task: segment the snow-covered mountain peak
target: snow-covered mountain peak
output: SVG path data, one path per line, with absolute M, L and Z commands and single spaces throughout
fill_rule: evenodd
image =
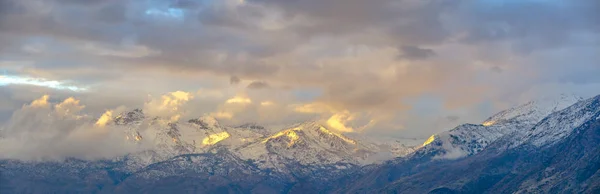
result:
M 292 145 L 294 141 L 300 140 L 300 138 L 305 138 L 304 141 L 320 141 L 320 139 L 329 140 L 339 143 L 355 145 L 356 141 L 337 133 L 332 132 L 323 126 L 315 122 L 306 122 L 289 129 L 283 130 L 268 137 L 263 140 L 262 139 L 262 143 L 267 143 L 272 140 L 278 140 L 276 139 L 286 138 L 290 140 L 290 145 Z
M 502 111 L 489 118 L 483 122 L 483 126 L 487 126 L 503 124 L 514 122 L 518 122 L 522 124 L 536 124 L 544 118 L 554 112 L 559 111 L 575 103 L 583 100 L 583 98 L 570 94 L 561 94 L 557 96 L 546 96 L 542 98 L 530 101 L 529 102 L 519 106 Z
M 496 126 L 488 126 L 469 124 L 463 124 L 449 131 L 434 135 L 427 139 L 422 145 L 425 152 L 433 152 L 438 153 L 435 157 L 447 159 L 453 159 L 468 156 L 477 153 L 494 141 L 509 132 L 502 130 L 502 127 Z
M 263 126 L 259 125 L 255 123 L 247 123 L 237 126 L 233 127 L 234 129 L 241 130 L 245 130 L 261 134 L 265 136 L 269 135 L 270 134 L 270 130 Z
M 596 96 L 596 97 L 576 103 L 575 104 L 553 114 L 544 119 L 521 137 L 514 142 L 513 143 L 512 147 L 526 143 L 530 143 L 536 146 L 541 146 L 550 145 L 567 136 L 576 128 L 590 120 L 600 117 L 600 96 Z
M 583 100 L 582 98 L 574 95 L 564 94 L 560 94 L 562 95 L 545 97 L 499 112 L 485 121 L 481 125 L 469 124 L 461 125 L 451 130 L 435 135 L 424 144 L 425 150 L 429 150 L 428 152 L 442 153 L 438 157 L 451 159 L 463 157 L 475 154 L 484 149 L 493 142 L 507 135 L 517 136 L 521 136 L 549 115 L 562 110 L 574 104 Z
M 296 133 L 295 131 L 298 131 L 302 129 L 300 128 L 296 127 L 298 128 L 294 128 L 281 131 L 268 137 L 263 140 L 262 139 L 262 143 L 266 143 L 272 140 L 275 140 L 281 137 L 285 136 L 289 138 L 290 140 L 290 144 L 293 144 L 295 140 L 296 140 L 299 138 Z
M 256 129 L 264 129 L 266 128 L 262 126 L 257 124 L 258 123 L 245 123 L 247 124 L 243 124 L 236 127 L 234 128 L 241 128 Z
M 210 129 L 219 128 L 221 127 L 219 123 L 215 118 L 211 116 L 206 115 L 199 118 L 191 119 L 187 122 L 197 126 L 201 129 Z
M 257 165 L 262 168 L 270 168 L 281 169 L 290 164 L 297 163 L 304 165 L 325 165 L 339 163 L 361 164 L 371 155 L 375 153 L 371 148 L 357 141 L 340 134 L 333 132 L 316 122 L 305 122 L 280 131 L 266 137 L 255 142 L 242 147 L 236 151 L 242 159 L 251 159 L 257 162 Z
M 141 109 L 134 109 L 133 111 L 125 112 L 121 113 L 118 115 L 113 119 L 116 125 L 122 125 L 129 124 L 135 122 L 139 122 L 145 119 L 145 115 Z

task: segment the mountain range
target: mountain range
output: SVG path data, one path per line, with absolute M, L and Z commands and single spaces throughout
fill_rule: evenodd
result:
M 98 160 L 85 160 L 70 158 L 60 161 L 24 161 L 13 159 L 0 160 L 0 193 L 600 193 L 600 96 L 588 99 L 567 95 L 562 95 L 558 98 L 540 99 L 497 113 L 480 124 L 464 124 L 448 131 L 433 135 L 418 145 L 405 144 L 401 141 L 380 142 L 348 136 L 330 130 L 317 122 L 304 122 L 280 129 L 261 126 L 253 123 L 236 126 L 223 126 L 216 119 L 206 116 L 181 122 L 172 122 L 167 119 L 147 117 L 140 109 L 118 114 L 109 125 L 123 133 L 123 137 L 132 144 L 150 143 L 152 148 L 112 159 Z

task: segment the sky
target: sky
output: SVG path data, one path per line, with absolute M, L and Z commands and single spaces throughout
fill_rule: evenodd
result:
M 52 123 L 76 113 L 92 120 L 141 107 L 148 115 L 165 117 L 175 121 L 209 115 L 228 125 L 254 122 L 266 125 L 281 125 L 317 119 L 336 131 L 375 137 L 425 138 L 463 123 L 479 123 L 498 111 L 544 96 L 568 92 L 588 98 L 600 93 L 600 0 L 269 0 L 0 0 L 0 119 L 6 131 L 33 129 L 31 120 L 54 114 Z M 45 121 L 38 124 L 65 128 L 62 124 L 50 125 Z M 75 130 L 76 118 L 66 127 Z

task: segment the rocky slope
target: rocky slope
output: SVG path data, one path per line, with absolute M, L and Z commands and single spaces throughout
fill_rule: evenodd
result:
M 562 95 L 552 98 L 545 98 L 538 100 L 531 101 L 527 103 L 498 113 L 486 120 L 481 124 L 463 124 L 449 131 L 432 136 L 425 144 L 425 148 L 420 152 L 432 152 L 439 153 L 438 158 L 454 159 L 472 155 L 481 151 L 489 145 L 502 137 L 509 135 L 514 136 L 521 136 L 529 129 L 533 127 L 543 119 L 552 114 L 576 103 L 584 99 L 571 95 Z M 537 131 L 546 131 L 544 128 Z
M 425 148 L 418 151 L 410 157 L 394 160 L 382 165 L 372 167 L 355 179 L 340 184 L 347 187 L 337 192 L 364 193 L 382 192 L 403 193 L 540 193 L 597 193 L 600 188 L 598 180 L 600 165 L 600 153 L 597 144 L 600 140 L 600 96 L 579 102 L 571 106 L 548 115 L 530 128 L 519 128 L 518 132 L 513 132 L 497 138 L 479 151 L 474 153 L 467 157 L 455 158 L 439 158 L 438 156 L 448 154 L 445 149 L 431 149 L 431 147 L 444 147 L 444 141 L 432 141 L 429 149 Z M 485 126 L 475 125 L 464 125 L 457 129 L 481 133 Z
M 522 142 L 518 142 L 508 150 L 492 149 L 497 146 L 491 144 L 491 148 L 471 157 L 427 169 L 410 176 L 403 177 L 384 187 L 380 192 L 396 192 L 421 193 L 426 192 L 467 193 L 600 193 L 600 147 L 597 146 L 600 141 L 600 96 L 594 98 L 578 103 L 564 110 L 555 113 L 547 117 L 527 132 Z M 421 182 L 419 186 L 414 185 Z M 544 133 L 540 133 L 543 128 Z

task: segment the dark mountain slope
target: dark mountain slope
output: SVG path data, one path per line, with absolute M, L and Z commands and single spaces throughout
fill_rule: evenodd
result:
M 600 140 L 598 119 L 600 118 L 600 96 L 577 103 L 570 107 L 552 114 L 541 121 L 530 129 L 519 129 L 514 133 L 506 135 L 493 142 L 479 153 L 463 158 L 452 160 L 437 156 L 447 154 L 446 149 L 426 149 L 443 147 L 444 141 L 434 141 L 423 149 L 419 150 L 409 157 L 394 160 L 378 166 L 371 166 L 361 174 L 355 175 L 346 181 L 338 182 L 340 189 L 335 191 L 341 193 L 376 193 L 380 192 L 401 193 L 425 193 L 429 192 L 438 193 L 492 193 L 535 192 L 539 193 L 574 192 L 594 192 L 598 184 L 598 172 L 600 152 L 598 144 Z
M 424 193 L 432 191 L 438 191 L 462 193 L 600 193 L 600 121 L 597 114 L 594 119 L 588 121 L 573 131 L 568 137 L 553 145 L 540 148 L 527 144 L 505 151 L 490 149 L 468 158 L 426 169 L 421 172 L 401 178 L 377 192 L 400 193 Z

